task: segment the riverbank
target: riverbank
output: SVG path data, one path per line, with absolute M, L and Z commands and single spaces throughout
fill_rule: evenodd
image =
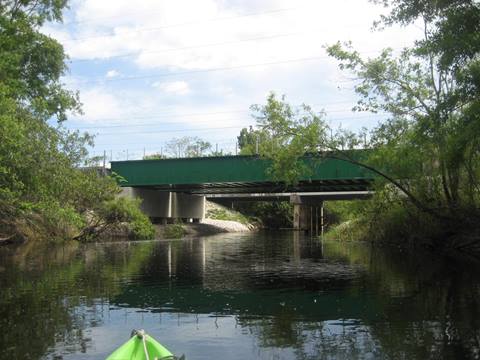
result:
M 186 236 L 189 237 L 193 237 L 208 236 L 222 233 L 249 232 L 254 230 L 257 228 L 252 224 L 243 224 L 237 221 L 227 220 L 219 220 L 207 218 L 200 223 L 169 224 L 165 225 L 155 224 L 155 230 L 156 238 L 164 239 L 173 238 L 178 238 Z
M 436 218 L 415 208 L 412 204 L 406 202 L 389 204 L 389 206 L 379 206 L 383 203 L 374 197 L 372 200 L 364 201 L 345 202 L 345 204 L 333 203 L 328 204 L 327 212 L 331 219 L 327 223 L 327 230 L 324 236 L 326 240 L 341 241 L 365 241 L 377 244 L 393 244 L 397 246 L 412 248 L 419 247 L 442 253 L 454 253 L 458 252 L 469 253 L 477 258 L 480 251 L 480 227 L 474 215 L 463 212 L 463 216 Z
M 155 224 L 155 238 L 162 239 L 189 237 L 197 237 L 213 235 L 223 233 L 248 232 L 258 229 L 258 225 L 251 219 L 237 211 L 228 208 L 219 204 L 217 204 L 206 200 L 206 217 L 199 223 L 182 223 L 180 222 L 172 224 Z

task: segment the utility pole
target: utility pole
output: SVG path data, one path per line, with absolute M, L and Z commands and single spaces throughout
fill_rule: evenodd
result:
M 106 150 L 104 150 L 103 155 L 103 175 L 106 175 Z
M 235 155 L 238 155 L 238 142 L 236 142 L 235 145 Z
M 259 150 L 259 138 L 257 134 L 256 141 L 256 148 L 255 152 L 258 156 Z
M 145 146 L 143 149 L 143 159 L 145 159 L 146 153 Z
M 129 155 L 128 148 L 126 151 L 126 159 L 128 162 Z

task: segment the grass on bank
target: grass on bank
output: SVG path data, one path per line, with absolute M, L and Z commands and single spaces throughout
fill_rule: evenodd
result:
M 395 243 L 401 245 L 422 245 L 431 244 L 443 240 L 447 231 L 446 225 L 417 209 L 406 200 L 387 201 L 382 194 L 377 194 L 370 200 L 337 201 L 326 202 L 326 211 L 330 220 L 325 235 L 325 239 L 345 241 L 365 241 L 382 243 Z

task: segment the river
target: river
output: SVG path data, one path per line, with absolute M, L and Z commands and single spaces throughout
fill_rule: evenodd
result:
M 185 355 L 187 360 L 214 359 L 480 359 L 480 270 L 474 264 L 388 247 L 375 247 L 362 243 L 322 242 L 291 233 L 222 234 L 210 237 L 178 240 L 57 246 L 28 245 L 17 248 L 0 248 L 0 359 L 103 359 L 127 339 L 132 329 L 142 328 L 177 355 Z

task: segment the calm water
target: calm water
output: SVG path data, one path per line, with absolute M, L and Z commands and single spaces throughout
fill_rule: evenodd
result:
M 480 358 L 480 270 L 473 264 L 465 265 L 453 260 L 440 260 L 387 248 L 372 248 L 366 244 L 321 243 L 289 233 L 271 234 L 226 235 L 188 240 L 80 245 L 64 247 L 0 249 L 0 359 L 103 359 L 127 339 L 132 329 L 143 328 L 178 355 L 185 354 L 187 360 L 202 359 L 464 359 Z

